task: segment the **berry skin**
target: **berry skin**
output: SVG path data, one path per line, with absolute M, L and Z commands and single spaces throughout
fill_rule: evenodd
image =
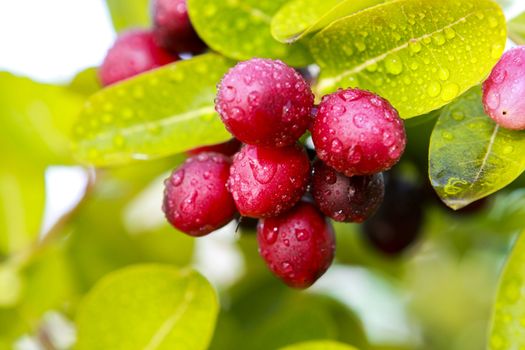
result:
M 306 288 L 312 285 L 328 268 L 331 264 L 335 253 L 335 238 L 332 227 L 314 205 L 302 201 L 294 208 L 282 216 L 260 220 L 257 230 L 257 238 L 259 246 L 259 252 L 272 272 L 290 286 L 296 288 Z
M 377 250 L 385 255 L 394 256 L 400 254 L 415 242 L 421 233 L 424 216 L 423 205 L 424 193 L 418 186 L 394 177 L 391 177 L 387 182 L 384 201 L 377 213 L 362 226 L 364 236 L 369 243 Z
M 385 190 L 383 176 L 381 172 L 373 175 L 348 177 L 327 166 L 322 161 L 318 160 L 314 164 L 311 188 L 311 192 L 320 210 L 326 215 L 336 221 L 362 223 L 375 213 L 383 201 Z
M 406 136 L 404 125 L 397 112 L 389 102 L 370 92 L 357 89 L 345 89 L 323 97 L 312 128 L 312 136 L 319 158 L 331 167 L 347 176 L 375 174 L 389 169 L 398 162 L 404 151 L 406 143 Z
M 233 138 L 233 139 L 223 143 L 212 145 L 199 147 L 188 151 L 186 153 L 191 156 L 200 154 L 201 153 L 210 152 L 219 153 L 228 156 L 232 156 L 240 150 L 241 144 L 237 139 Z
M 206 49 L 206 45 L 197 34 L 193 27 L 188 14 L 187 5 L 187 0 L 153 0 L 153 12 L 154 32 L 157 42 L 163 47 L 172 52 L 177 53 L 187 52 L 195 54 L 201 53 Z
M 226 74 L 219 85 L 216 103 L 216 109 L 228 130 L 237 138 L 246 144 L 273 147 L 282 147 L 294 144 L 305 132 L 311 121 L 310 112 L 314 101 L 314 97 L 308 83 L 292 68 L 277 60 L 261 59 L 256 58 L 251 60 L 239 63 Z
M 304 147 L 297 145 L 281 148 L 266 148 L 258 146 L 246 145 L 234 157 L 228 184 L 228 188 L 232 194 L 237 207 L 242 216 L 257 218 L 277 216 L 293 207 L 301 198 L 305 192 L 310 176 L 310 163 Z
M 492 71 L 489 77 L 483 84 L 483 101 L 485 112 L 499 125 L 505 128 L 515 130 L 525 130 L 525 80 L 523 72 L 525 71 L 525 47 L 521 46 L 511 50 L 505 53 Z
M 202 153 L 197 156 L 190 158 L 181 166 L 173 171 L 171 175 L 165 182 L 163 209 L 167 219 L 175 228 L 192 236 L 203 236 L 223 226 L 232 220 L 236 212 L 235 205 L 231 196 L 226 187 L 231 162 L 229 158 L 223 155 L 215 153 Z
M 162 66 L 177 60 L 177 58 L 158 46 L 155 42 L 153 35 L 150 31 L 142 30 L 135 30 L 124 33 L 119 36 L 114 44 L 109 50 L 99 70 L 99 77 L 103 86 L 107 86 L 136 75 Z

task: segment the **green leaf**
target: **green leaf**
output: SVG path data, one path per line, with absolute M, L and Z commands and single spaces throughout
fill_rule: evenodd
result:
M 44 175 L 45 167 L 31 161 L 21 161 L 4 164 L 0 167 L 0 262 L 2 256 L 17 252 L 34 242 L 38 236 L 41 228 L 45 202 L 45 188 Z
M 249 0 L 188 0 L 189 13 L 193 24 L 200 37 L 213 49 L 228 57 L 239 60 L 245 60 L 257 57 L 280 59 L 294 66 L 303 66 L 309 64 L 311 59 L 307 49 L 301 45 L 286 45 L 278 42 L 271 36 L 270 24 L 274 15 L 287 0 L 273 0 L 269 1 Z
M 320 30 L 327 26 L 334 21 L 341 18 L 352 14 L 364 9 L 384 2 L 386 0 L 326 0 L 322 1 L 314 0 L 293 0 L 284 5 L 277 13 L 274 17 L 271 24 L 271 31 L 274 38 L 284 43 L 290 43 L 301 39 L 310 34 Z
M 112 19 L 115 30 L 119 32 L 126 29 L 137 27 L 145 28 L 150 25 L 150 12 L 149 10 L 150 0 L 106 0 L 107 5 Z
M 213 332 L 218 311 L 217 297 L 212 287 L 201 275 L 191 270 L 182 270 L 160 265 L 139 265 L 117 271 L 103 278 L 86 297 L 80 306 L 77 318 L 78 342 L 76 349 L 148 350 L 163 349 L 203 350 L 207 348 Z
M 388 99 L 399 111 L 402 118 L 409 118 L 421 115 L 443 106 L 484 79 L 503 53 L 506 41 L 505 19 L 499 6 L 491 0 L 440 1 L 400 0 L 373 7 L 335 22 L 314 36 L 310 44 L 311 50 L 322 71 L 317 88 L 320 95 L 332 92 L 341 87 L 355 86 L 373 91 Z
M 358 350 L 351 346 L 337 342 L 327 340 L 323 341 L 321 340 L 317 341 L 301 343 L 285 347 L 280 350 Z
M 228 140 L 231 136 L 226 130 L 214 109 L 214 100 L 216 93 L 216 85 L 233 63 L 216 54 L 205 54 L 186 61 L 180 61 L 114 85 L 102 90 L 91 97 L 87 102 L 74 129 L 74 152 L 80 161 L 98 166 L 104 166 L 127 163 L 137 160 L 152 159 L 178 153 L 205 144 L 213 144 Z
M 68 134 L 82 105 L 83 100 L 80 96 L 66 88 L 47 84 L 36 83 L 29 79 L 20 77 L 0 71 L 0 149 L 11 150 L 3 155 L 4 158 L 12 158 L 16 160 L 21 156 L 30 156 L 33 162 L 48 163 L 70 163 L 69 140 Z
M 98 91 L 102 88 L 98 76 L 98 68 L 92 67 L 84 70 L 78 73 L 69 84 L 68 88 L 72 91 L 87 97 L 93 94 Z
M 495 304 L 493 308 L 492 323 L 490 333 L 489 346 L 489 350 L 518 349 L 525 347 L 525 329 L 523 326 L 523 320 L 525 316 L 525 234 L 522 233 L 514 247 L 505 267 L 500 280 Z
M 478 87 L 473 89 L 453 103 L 444 108 L 432 134 L 429 153 L 429 165 L 430 179 L 439 196 L 450 208 L 459 209 L 504 187 L 517 178 L 525 169 L 525 132 L 508 130 L 500 127 L 484 113 L 481 97 L 481 89 Z
M 519 45 L 525 45 L 525 12 L 524 12 L 510 21 L 509 22 L 508 24 L 509 36 L 513 41 Z

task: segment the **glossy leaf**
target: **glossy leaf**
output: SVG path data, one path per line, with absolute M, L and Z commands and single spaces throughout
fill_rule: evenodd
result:
M 29 79 L 16 76 L 8 73 L 0 72 L 0 149 L 9 150 L 3 154 L 3 158 L 13 158 L 16 162 L 22 156 L 30 156 L 33 162 L 46 163 L 65 163 L 70 162 L 69 142 L 68 134 L 81 108 L 83 100 L 80 96 L 63 87 L 33 82 Z
M 317 341 L 301 343 L 285 347 L 279 350 L 358 350 L 353 347 L 346 344 L 336 342 L 328 340 L 324 341 Z
M 320 95 L 335 91 L 337 88 L 355 86 L 373 91 L 388 99 L 399 111 L 403 119 L 421 115 L 443 106 L 484 79 L 503 53 L 506 41 L 505 19 L 499 6 L 491 0 L 440 1 L 400 0 L 380 5 L 336 21 L 315 36 L 310 43 L 311 50 L 322 71 L 317 90 Z
M 0 261 L 2 255 L 8 255 L 11 253 L 19 251 L 34 242 L 38 237 L 40 230 L 44 211 L 45 199 L 45 190 L 44 173 L 45 167 L 35 162 L 4 162 L 0 169 Z
M 525 234 L 522 233 L 520 237 L 516 243 L 508 260 L 500 280 L 495 304 L 493 309 L 492 324 L 489 340 L 489 350 L 510 350 L 525 348 L 525 328 L 523 325 L 523 320 L 525 316 L 525 269 L 523 268 L 525 264 Z
M 270 26 L 273 16 L 287 0 L 272 0 L 268 1 L 250 0 L 216 0 L 212 1 L 204 0 L 188 0 L 189 13 L 193 24 L 201 38 L 213 49 L 228 57 L 239 60 L 245 60 L 256 57 L 280 59 L 294 66 L 304 66 L 311 61 L 308 51 L 305 47 L 299 44 L 295 45 L 286 45 L 278 42 L 271 35 Z
M 99 166 L 104 166 L 127 163 L 137 160 L 151 159 L 178 153 L 205 144 L 215 144 L 232 138 L 224 127 L 214 108 L 214 100 L 216 93 L 216 85 L 232 63 L 217 54 L 207 54 L 185 61 L 181 61 L 141 75 L 102 90 L 91 97 L 87 102 L 74 129 L 74 152 L 80 161 Z
M 139 265 L 117 271 L 107 276 L 98 283 L 82 302 L 77 316 L 78 342 L 76 349 L 148 350 L 167 349 L 203 350 L 207 348 L 212 335 L 218 311 L 217 297 L 212 287 L 201 275 L 191 270 L 180 270 L 169 266 L 157 265 Z
M 384 2 L 384 0 L 326 0 L 322 1 L 314 0 L 293 0 L 284 5 L 277 13 L 272 20 L 271 28 L 273 37 L 278 40 L 285 43 L 290 43 L 298 40 L 327 26 L 332 22 L 343 17 L 353 14 L 364 9 Z
M 430 178 L 433 186 L 443 201 L 452 208 L 459 209 L 504 187 L 517 178 L 525 169 L 525 132 L 507 130 L 496 125 L 484 112 L 481 100 L 481 88 L 474 88 L 455 102 L 444 108 L 432 134 L 429 153 L 429 164 Z
M 525 45 L 525 12 L 515 18 L 511 20 L 508 24 L 509 36 L 513 41 L 519 45 Z
M 126 29 L 137 27 L 148 27 L 151 21 L 149 12 L 150 0 L 106 0 L 106 1 L 111 17 L 115 30 L 119 32 Z

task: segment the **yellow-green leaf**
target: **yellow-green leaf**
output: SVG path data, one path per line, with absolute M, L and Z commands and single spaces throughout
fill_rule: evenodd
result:
M 508 24 L 509 36 L 513 41 L 519 45 L 525 45 L 525 12 L 515 18 L 511 20 Z
M 509 258 L 500 280 L 496 300 L 493 309 L 492 323 L 489 340 L 489 350 L 517 350 L 525 347 L 525 329 L 523 322 L 525 314 L 525 235 L 523 232 L 515 245 Z
M 459 209 L 504 187 L 517 178 L 525 169 L 525 132 L 507 130 L 500 127 L 484 113 L 481 97 L 481 89 L 476 87 L 442 110 L 440 117 L 431 136 L 429 155 L 429 168 L 431 181 L 438 194 L 445 203 L 452 208 Z
M 87 101 L 73 132 L 74 143 L 73 148 L 76 156 L 80 161 L 98 166 L 104 166 L 127 163 L 137 160 L 152 159 L 178 153 L 201 145 L 218 143 L 231 138 L 214 109 L 214 100 L 216 93 L 216 85 L 233 63 L 216 54 L 205 54 L 186 61 L 181 61 L 138 76 L 106 88 L 95 94 Z
M 287 0 L 188 0 L 189 13 L 193 24 L 200 37 L 213 49 L 228 57 L 239 60 L 245 60 L 257 57 L 280 59 L 294 66 L 304 66 L 311 62 L 311 58 L 307 48 L 299 44 L 293 45 L 285 45 L 275 40 L 271 35 L 270 24 L 274 15 Z
M 301 343 L 285 347 L 279 350 L 357 350 L 356 348 L 349 345 L 329 340 L 323 341 L 317 341 Z
M 111 17 L 115 30 L 119 32 L 126 29 L 138 27 L 148 27 L 151 21 L 149 8 L 150 4 L 150 0 L 106 0 L 106 1 Z
M 491 0 L 448 0 L 436 1 L 414 0 L 398 0 L 373 7 L 337 21 L 315 35 L 310 44 L 311 50 L 322 71 L 321 77 L 317 87 L 319 94 L 326 94 L 342 87 L 355 86 L 373 91 L 388 99 L 399 111 L 402 118 L 409 118 L 427 113 L 445 105 L 467 90 L 481 82 L 489 73 L 502 54 L 506 43 L 506 30 L 505 19 L 499 5 Z
M 196 350 L 203 350 L 207 348 L 213 332 L 218 312 L 218 303 L 216 294 L 211 285 L 197 272 L 190 270 L 180 270 L 169 266 L 157 265 L 139 265 L 113 272 L 102 279 L 86 297 L 80 306 L 77 318 L 78 338 L 77 350 L 109 349 L 116 350 L 169 350 L 173 349 Z
M 290 43 L 298 40 L 327 26 L 333 21 L 357 12 L 364 9 L 384 2 L 386 0 L 326 0 L 322 1 L 316 0 L 293 0 L 284 5 L 277 13 L 272 20 L 271 29 L 274 38 L 284 43 Z

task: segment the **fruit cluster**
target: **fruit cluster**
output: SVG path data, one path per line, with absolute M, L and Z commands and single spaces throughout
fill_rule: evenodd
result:
M 192 156 L 166 180 L 163 208 L 167 219 L 174 227 L 192 236 L 203 236 L 221 227 L 235 218 L 237 212 L 243 217 L 258 218 L 257 237 L 260 253 L 272 272 L 293 288 L 305 288 L 314 283 L 329 267 L 334 257 L 335 241 L 333 230 L 326 217 L 336 221 L 362 223 L 374 213 L 382 202 L 385 190 L 382 172 L 390 168 L 398 162 L 405 148 L 406 140 L 404 125 L 397 112 L 387 101 L 373 93 L 357 89 L 340 90 L 323 98 L 319 105 L 314 105 L 314 96 L 309 85 L 297 71 L 279 61 L 255 58 L 238 64 L 225 75 L 218 86 L 216 109 L 225 125 L 235 139 L 227 144 L 191 151 Z M 318 155 L 311 163 L 303 145 L 297 141 L 309 130 Z M 229 157 L 240 145 L 239 141 L 245 144 L 233 156 Z
M 137 29 L 121 33 L 108 52 L 99 70 L 99 77 L 103 86 L 107 86 L 136 75 L 178 60 L 181 53 L 197 54 L 203 52 L 206 48 L 205 44 L 196 33 L 190 21 L 185 0 L 153 0 L 152 8 L 154 28 L 150 30 Z

